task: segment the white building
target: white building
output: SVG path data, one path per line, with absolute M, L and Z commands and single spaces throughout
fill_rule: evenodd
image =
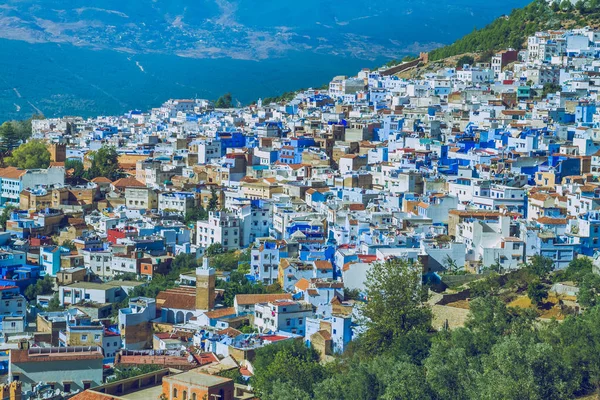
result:
M 283 331 L 304 336 L 306 323 L 306 318 L 313 316 L 313 308 L 310 304 L 301 302 L 286 300 L 281 300 L 273 302 L 256 304 L 254 312 L 254 325 L 260 332 L 270 332 Z
M 233 215 L 222 211 L 211 211 L 207 221 L 197 221 L 197 240 L 196 244 L 201 247 L 206 248 L 212 244 L 216 243 L 220 243 L 225 250 L 233 250 L 241 248 L 240 235 L 241 228 L 239 219 Z

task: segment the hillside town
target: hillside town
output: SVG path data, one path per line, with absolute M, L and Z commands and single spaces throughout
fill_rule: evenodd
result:
M 325 89 L 299 91 L 293 98 L 224 109 L 205 99 L 172 99 L 149 111 L 131 111 L 121 116 L 34 118 L 31 137 L 16 146 L 42 142 L 50 159 L 44 168 L 0 167 L 0 294 L 0 370 L 4 399 L 259 399 L 254 390 L 255 358 L 262 349 L 284 342 L 299 342 L 314 349 L 323 363 L 336 358 L 367 330 L 360 306 L 369 302 L 369 278 L 375 265 L 399 258 L 417 269 L 428 289 L 435 330 L 463 327 L 468 315 L 469 283 L 490 275 L 517 272 L 538 256 L 551 261 L 552 269 L 562 271 L 579 258 L 587 258 L 600 273 L 600 121 L 600 32 L 588 28 L 535 33 L 522 50 L 505 49 L 482 61 L 462 57 L 463 65 L 429 63 L 427 55 L 393 66 L 333 78 Z M 579 311 L 577 282 L 553 282 L 546 297 L 557 301 L 539 314 L 540 319 L 563 319 L 564 304 Z

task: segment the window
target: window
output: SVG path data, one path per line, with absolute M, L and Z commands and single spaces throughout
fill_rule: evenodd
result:
M 290 326 L 291 324 L 291 320 L 290 319 L 286 319 L 286 326 Z
M 192 400 L 197 400 L 197 395 L 198 394 L 194 393 L 192 395 Z
M 100 339 L 100 335 L 98 334 L 97 333 L 94 337 L 95 342 L 96 341 L 99 341 Z
M 174 388 L 173 391 L 173 398 L 177 398 L 177 388 Z
M 187 391 L 184 390 L 182 394 L 182 396 L 183 400 L 187 400 Z
M 83 389 L 86 390 L 90 388 L 91 386 L 91 382 L 83 382 Z
M 63 383 L 64 392 L 68 392 L 67 393 L 71 391 L 71 384 L 69 383 Z
M 83 341 L 87 341 L 87 336 L 89 335 L 85 334 L 82 334 L 81 336 L 81 340 Z

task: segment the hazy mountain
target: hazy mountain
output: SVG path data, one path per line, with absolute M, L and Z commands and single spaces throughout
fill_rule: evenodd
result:
M 300 87 L 321 85 L 334 75 L 354 73 L 360 68 L 446 44 L 518 6 L 526 4 L 527 0 L 509 0 L 502 2 L 483 2 L 472 0 L 402 0 L 393 2 L 388 0 L 309 0 L 298 2 L 279 0 L 194 0 L 138 0 L 134 1 L 98 0 L 7 0 L 0 7 L 0 50 L 4 56 L 0 62 L 0 119 L 26 117 L 37 109 L 47 115 L 117 113 L 133 108 L 147 108 L 168 98 L 195 96 L 213 98 L 229 90 L 242 102 Z

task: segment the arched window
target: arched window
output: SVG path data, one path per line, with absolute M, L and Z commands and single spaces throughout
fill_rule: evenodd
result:
M 184 390 L 182 394 L 182 396 L 183 400 L 187 400 L 187 391 Z
M 177 398 L 177 388 L 174 388 L 173 391 L 173 398 Z
M 198 394 L 194 393 L 192 395 L 192 400 L 197 400 L 197 395 Z

